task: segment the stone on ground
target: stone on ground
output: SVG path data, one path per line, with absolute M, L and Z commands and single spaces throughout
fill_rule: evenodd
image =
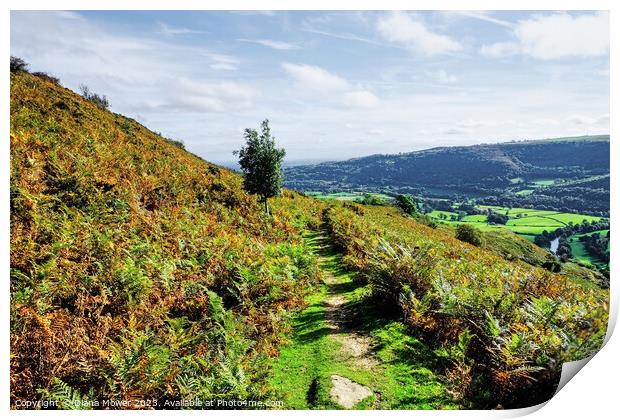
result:
M 368 388 L 352 381 L 350 379 L 337 375 L 331 375 L 332 387 L 330 391 L 330 396 L 333 401 L 342 406 L 349 409 L 354 407 L 358 403 L 369 396 L 373 395 L 372 391 Z

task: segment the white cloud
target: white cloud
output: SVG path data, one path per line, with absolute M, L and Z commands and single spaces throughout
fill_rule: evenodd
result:
M 205 54 L 205 56 L 211 59 L 214 63 L 209 64 L 209 67 L 215 70 L 226 70 L 233 71 L 238 69 L 240 62 L 237 58 L 227 55 L 211 53 Z
M 574 115 L 566 119 L 566 122 L 576 125 L 588 125 L 593 124 L 595 120 L 592 118 L 587 116 L 579 115 Z
M 576 114 L 571 116 L 566 119 L 566 122 L 574 125 L 581 126 L 594 125 L 605 126 L 609 124 L 610 118 L 609 114 L 604 114 L 597 117 Z
M 304 29 L 301 29 L 305 32 L 322 35 L 328 37 L 345 40 L 360 42 L 372 45 L 387 47 L 391 46 L 390 44 L 379 42 L 372 39 L 362 37 L 349 33 L 339 33 L 321 30 L 317 29 L 308 26 Z
M 447 135 L 458 135 L 469 134 L 473 131 L 471 129 L 460 127 L 454 127 L 450 128 L 441 128 L 439 131 L 440 134 Z
M 561 123 L 557 120 L 552 118 L 548 118 L 542 117 L 544 118 L 537 118 L 533 120 L 533 124 L 538 125 L 550 126 L 555 126 Z
M 371 92 L 363 90 L 359 91 L 353 91 L 345 93 L 343 99 L 343 103 L 348 106 L 352 107 L 365 108 L 369 108 L 374 107 L 379 104 L 379 98 Z
M 370 129 L 366 131 L 366 134 L 374 136 L 379 136 L 384 134 L 384 131 L 380 129 Z
M 490 121 L 484 120 L 475 120 L 470 118 L 460 121 L 458 125 L 461 128 L 469 129 L 472 128 L 476 128 L 485 127 L 493 125 L 494 124 Z
M 609 124 L 610 122 L 610 115 L 608 114 L 603 114 L 596 119 L 596 124 L 605 125 Z
M 298 82 L 304 86 L 311 89 L 328 90 L 346 90 L 349 86 L 348 82 L 344 79 L 327 71 L 321 67 L 303 64 L 282 63 L 282 66 L 285 71 Z
M 285 42 L 266 39 L 258 39 L 254 40 L 250 39 L 239 39 L 239 41 L 258 44 L 264 46 L 277 50 L 290 50 L 299 49 L 299 46 L 297 45 Z
M 510 22 L 503 20 L 495 18 L 492 16 L 491 12 L 487 11 L 456 11 L 455 13 L 459 15 L 479 20 L 484 21 L 505 27 L 512 27 L 515 25 Z
M 548 60 L 575 57 L 589 57 L 606 55 L 609 49 L 609 16 L 607 12 L 598 12 L 593 14 L 573 16 L 567 13 L 557 13 L 545 16 L 541 15 L 535 16 L 530 19 L 519 21 L 514 28 L 515 42 L 499 42 L 482 46 L 480 50 L 481 54 L 492 57 L 498 57 L 512 55 L 520 53 L 542 60 Z
M 204 33 L 203 31 L 190 29 L 188 28 L 173 27 L 164 23 L 160 22 L 158 24 L 160 29 L 159 32 L 160 33 L 167 36 L 181 35 L 194 34 Z
M 438 82 L 447 84 L 456 83 L 458 79 L 457 78 L 456 76 L 448 73 L 444 70 L 440 70 L 438 71 L 429 73 L 429 76 L 436 80 Z
M 520 48 L 519 44 L 512 42 L 498 42 L 488 45 L 483 45 L 480 49 L 480 53 L 485 56 L 490 57 L 503 57 L 512 55 L 516 54 L 520 52 Z
M 320 67 L 304 64 L 281 63 L 283 68 L 297 83 L 300 87 L 314 95 L 319 95 L 325 97 L 338 97 L 341 103 L 347 107 L 356 108 L 370 108 L 376 106 L 379 102 L 379 98 L 370 91 L 354 87 L 345 79 L 326 70 Z
M 377 28 L 382 36 L 389 41 L 399 43 L 427 55 L 436 55 L 461 51 L 463 48 L 458 42 L 447 36 L 435 33 L 428 29 L 420 18 L 413 18 L 408 14 L 401 12 L 393 12 L 380 18 L 377 23 Z
M 198 82 L 186 79 L 181 79 L 169 90 L 173 93 L 170 97 L 168 102 L 161 107 L 188 111 L 201 112 L 227 112 L 251 107 L 253 103 L 253 99 L 258 96 L 258 92 L 253 87 L 233 82 L 209 83 L 211 82 Z
M 216 63 L 211 64 L 208 66 L 212 69 L 217 70 L 225 70 L 232 71 L 237 70 L 237 66 L 232 64 L 216 62 Z

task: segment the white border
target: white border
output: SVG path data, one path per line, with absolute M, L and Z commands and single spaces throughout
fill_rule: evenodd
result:
M 9 0 L 3 2 L 0 18 L 0 30 L 4 60 L 8 59 L 10 48 L 10 10 L 62 9 L 69 10 L 298 10 L 610 10 L 611 32 L 610 70 L 611 78 L 611 115 L 618 115 L 618 105 L 617 60 L 620 31 L 617 25 L 618 2 L 607 0 L 580 1 L 576 0 L 504 0 L 500 2 L 485 0 L 419 0 L 415 1 L 395 0 L 372 1 L 368 0 L 347 1 L 341 0 L 270 0 L 254 1 L 230 0 L 217 2 L 202 0 L 123 0 L 93 0 L 89 1 L 73 0 Z M 617 320 L 619 289 L 616 285 L 618 268 L 614 260 L 612 267 L 610 326 L 607 337 L 608 343 L 578 375 L 576 379 L 571 381 L 541 410 L 533 414 L 531 418 L 609 418 L 616 404 L 619 367 L 620 343 L 616 337 L 609 338 Z M 1 243 L 0 272 L 5 273 L 4 292 L 1 297 L 4 318 L 1 339 L 3 353 L 0 357 L 0 368 L 2 372 L 0 400 L 5 411 L 9 406 L 9 294 L 8 290 L 9 266 L 9 140 L 9 71 L 5 61 L 4 67 L 0 70 L 2 89 L 0 126 L 5 139 L 2 148 L 0 172 L 3 184 L 0 208 L 0 227 L 4 239 Z M 391 411 L 380 413 L 393 418 L 508 418 L 528 414 L 542 407 L 538 406 L 530 409 L 498 411 L 434 411 L 430 412 L 414 411 Z M 317 413 L 282 411 L 251 411 L 245 412 L 220 411 L 216 412 L 185 412 L 177 416 L 214 416 L 218 418 L 247 417 L 260 418 L 308 416 Z M 8 415 L 17 417 L 74 418 L 87 412 L 29 412 L 11 411 Z M 611 196 L 617 197 L 616 167 L 620 152 L 620 144 L 614 139 L 611 143 Z M 319 414 L 331 418 L 364 417 L 377 416 L 377 412 L 349 411 L 324 411 Z M 611 244 L 612 260 L 620 246 L 617 236 L 613 235 Z M 142 417 L 144 412 L 114 412 L 119 416 Z M 149 416 L 167 418 L 171 416 L 171 412 L 150 412 Z M 612 117 L 610 129 L 612 139 L 617 131 L 617 119 Z M 91 415 L 95 417 L 108 416 L 111 412 L 94 411 Z M 616 214 L 616 206 L 612 200 L 611 215 Z

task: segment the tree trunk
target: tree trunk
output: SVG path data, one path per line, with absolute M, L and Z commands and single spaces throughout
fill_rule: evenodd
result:
M 267 215 L 270 215 L 270 211 L 268 203 L 268 198 L 266 197 L 263 198 L 264 204 L 264 208 Z

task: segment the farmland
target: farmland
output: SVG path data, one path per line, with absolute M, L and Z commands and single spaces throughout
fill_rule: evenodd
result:
M 506 225 L 490 224 L 487 221 L 487 216 L 482 214 L 474 215 L 467 215 L 458 220 L 459 215 L 457 211 L 439 211 L 435 210 L 428 214 L 436 219 L 449 224 L 457 224 L 464 223 L 473 224 L 478 228 L 484 231 L 502 229 L 508 229 L 530 240 L 533 240 L 534 235 L 540 234 L 544 231 L 551 231 L 569 224 L 569 223 L 578 224 L 584 221 L 592 222 L 601 220 L 601 217 L 570 213 L 565 213 L 548 210 L 542 210 L 523 208 L 510 208 L 495 206 L 479 206 L 480 209 L 489 209 L 500 214 L 504 214 L 509 217 Z
M 575 259 L 579 262 L 586 265 L 590 265 L 605 266 L 606 264 L 602 261 L 595 257 L 589 254 L 583 244 L 579 239 L 584 236 L 589 236 L 593 235 L 597 233 L 601 236 L 606 236 L 609 232 L 609 230 L 600 230 L 598 231 L 573 235 L 569 237 L 569 242 L 572 254 Z M 609 244 L 607 249 L 609 252 Z

